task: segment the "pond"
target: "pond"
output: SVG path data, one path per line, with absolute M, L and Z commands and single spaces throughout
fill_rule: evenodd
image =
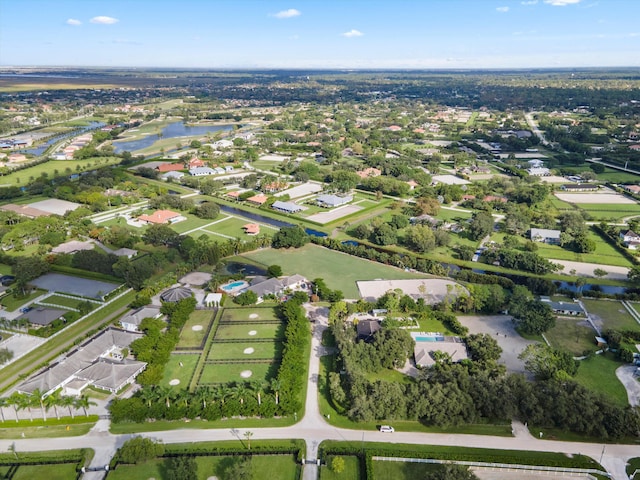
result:
M 90 124 L 88 125 L 63 134 L 57 135 L 51 138 L 45 142 L 35 147 L 27 149 L 20 150 L 20 152 L 33 155 L 38 156 L 42 155 L 50 146 L 66 138 L 79 135 L 87 131 L 99 128 L 106 124 L 99 122 L 90 122 Z
M 267 271 L 263 268 L 250 264 L 238 262 L 229 262 L 224 265 L 224 273 L 230 275 L 234 275 L 240 273 L 251 276 L 258 275 L 266 275 Z
M 209 133 L 221 131 L 229 131 L 233 129 L 233 125 L 186 126 L 183 121 L 180 121 L 169 124 L 161 130 L 161 136 L 154 134 L 148 135 L 141 139 L 126 141 L 117 141 L 113 143 L 114 149 L 116 153 L 120 153 L 124 151 L 132 152 L 146 148 L 152 145 L 160 139 L 166 139 L 193 136 L 203 136 Z

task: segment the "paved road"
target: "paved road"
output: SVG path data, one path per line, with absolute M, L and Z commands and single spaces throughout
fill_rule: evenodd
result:
M 252 428 L 253 439 L 305 439 L 307 446 L 307 458 L 316 459 L 318 446 L 323 440 L 374 441 L 396 443 L 443 445 L 459 447 L 490 448 L 510 450 L 543 451 L 587 455 L 603 464 L 615 480 L 628 480 L 625 471 L 626 459 L 640 456 L 640 447 L 636 445 L 608 445 L 603 449 L 603 444 L 542 440 L 532 437 L 526 428 L 517 422 L 513 423 L 514 437 L 499 437 L 479 435 L 441 434 L 397 432 L 391 435 L 373 431 L 348 430 L 329 425 L 319 413 L 318 396 L 318 376 L 321 356 L 327 352 L 321 345 L 322 331 L 327 328 L 326 309 L 315 311 L 309 374 L 309 379 L 304 418 L 294 426 L 278 428 Z M 113 435 L 108 432 L 108 420 L 101 420 L 87 435 L 60 439 L 0 440 L 0 451 L 7 451 L 11 444 L 15 444 L 16 451 L 38 451 L 60 449 L 93 448 L 96 453 L 90 466 L 101 466 L 106 465 L 116 451 L 131 435 Z M 238 440 L 240 445 L 244 429 L 219 429 L 203 430 L 183 429 L 170 431 L 141 433 L 145 437 L 157 439 L 167 444 L 227 440 Z M 303 480 L 317 480 L 317 465 L 305 465 Z M 103 472 L 90 472 L 84 475 L 84 480 L 98 480 L 103 478 Z
M 532 112 L 530 113 L 525 113 L 525 118 L 529 126 L 532 130 L 535 135 L 539 138 L 542 144 L 546 146 L 550 144 L 539 129 L 533 118 L 533 114 L 537 112 Z

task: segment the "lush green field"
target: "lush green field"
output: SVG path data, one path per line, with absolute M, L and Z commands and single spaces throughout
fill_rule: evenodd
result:
M 250 343 L 246 342 L 240 343 L 219 343 L 217 342 L 213 344 L 207 359 L 214 360 L 230 360 L 259 359 L 266 359 L 279 358 L 282 353 L 282 342 L 262 342 Z M 249 354 L 243 352 L 248 348 L 253 348 L 253 352 Z
M 165 367 L 163 378 L 159 384 L 163 386 L 171 386 L 169 382 L 174 379 L 180 380 L 179 384 L 171 387 L 178 389 L 188 389 L 190 381 L 196 366 L 200 354 L 172 354 L 168 362 Z M 179 366 L 181 362 L 183 366 Z
M 198 384 L 228 383 L 231 382 L 256 381 L 269 381 L 277 372 L 275 364 L 263 363 L 244 363 L 222 364 L 211 364 L 207 363 L 204 367 Z M 252 376 L 245 378 L 240 375 L 242 371 L 252 371 Z
M 70 168 L 71 172 L 66 173 L 69 175 L 83 171 L 93 169 L 104 166 L 117 164 L 122 160 L 118 157 L 96 157 L 84 160 L 50 161 L 8 174 L 0 177 L 0 185 L 4 186 L 9 185 L 26 185 L 44 173 L 50 178 L 60 175 L 65 174 L 66 168 Z
M 249 220 L 232 216 L 227 216 L 225 220 L 205 228 L 206 231 L 222 237 L 230 237 L 246 239 L 250 239 L 251 237 L 247 235 L 242 227 L 248 223 L 252 223 Z M 278 228 L 269 226 L 261 223 L 260 228 L 260 234 L 263 234 L 271 236 L 275 234 L 278 230 Z
M 614 359 L 613 354 L 607 353 L 606 354 L 594 355 L 587 359 L 580 362 L 578 373 L 575 378 L 578 382 L 591 390 L 599 392 L 614 402 L 622 406 L 628 405 L 628 398 L 625 388 L 615 375 L 615 370 L 623 364 Z
M 373 461 L 373 480 L 391 479 L 398 480 L 411 480 L 424 477 L 428 474 L 432 473 L 442 466 L 432 464 L 384 461 Z
M 538 248 L 537 253 L 545 258 L 551 259 L 566 260 L 616 266 L 631 267 L 632 263 L 627 258 L 623 256 L 612 246 L 603 240 L 600 236 L 590 230 L 587 237 L 595 242 L 596 248 L 594 252 L 590 253 L 576 253 L 569 250 L 558 245 L 550 245 L 543 243 L 537 243 Z
M 544 334 L 545 336 L 554 347 L 568 351 L 575 356 L 580 356 L 586 351 L 592 352 L 596 350 L 597 346 L 595 342 L 595 336 L 598 334 L 589 326 L 584 318 L 577 319 L 571 318 L 558 318 L 554 327 Z
M 24 297 L 14 297 L 13 294 L 8 294 L 3 297 L 0 303 L 5 310 L 9 312 L 13 312 L 17 310 L 24 305 L 30 301 L 47 292 L 45 291 L 47 290 L 37 289 L 32 292 Z
M 46 422 L 41 418 L 34 418 L 33 423 L 29 420 L 21 420 L 17 422 L 9 420 L 0 423 L 0 439 L 37 438 L 45 438 L 68 437 L 85 435 L 95 424 L 98 418 L 94 415 L 90 415 L 87 419 L 82 413 L 79 417 L 76 413 L 74 418 L 69 417 L 68 409 L 59 408 L 60 420 L 55 417 L 55 412 L 50 409 Z
M 77 309 L 79 304 L 85 301 L 81 299 L 74 299 L 57 295 L 52 295 L 44 300 L 45 303 L 49 303 L 57 305 L 64 307 L 68 307 Z M 98 304 L 91 302 L 95 309 L 98 305 Z
M 620 301 L 612 300 L 601 300 L 583 299 L 582 301 L 589 313 L 600 317 L 604 325 L 604 329 L 627 330 L 640 330 L 640 325 L 636 322 L 628 311 L 624 307 Z
M 23 465 L 18 468 L 16 473 L 12 478 L 12 480 L 32 480 L 37 479 L 58 480 L 67 480 L 76 478 L 76 464 L 70 463 L 64 463 L 66 464 L 30 465 Z
M 250 308 L 225 308 L 222 315 L 221 320 L 222 322 L 243 321 L 280 321 L 273 308 L 266 308 L 252 307 Z M 251 315 L 256 315 L 256 317 L 251 318 Z
M 298 249 L 264 249 L 243 255 L 249 259 L 265 266 L 276 264 L 281 266 L 284 274 L 289 275 L 298 273 L 311 280 L 319 277 L 324 279 L 329 288 L 341 290 L 347 298 L 360 298 L 355 281 L 360 280 L 424 278 L 425 275 L 409 273 L 397 268 L 387 266 L 323 248 L 315 245 L 310 244 Z
M 244 339 L 248 342 L 254 339 L 271 339 L 282 338 L 284 331 L 284 326 L 281 324 L 272 323 L 270 324 L 248 324 L 244 325 L 236 324 L 232 325 L 226 324 L 218 326 L 215 336 L 215 340 L 225 339 Z M 214 348 L 217 346 L 214 340 Z M 255 334 L 250 334 L 255 331 Z
M 331 467 L 334 456 L 327 456 L 326 461 L 328 465 L 320 467 L 320 480 L 331 480 L 356 479 L 360 478 L 360 462 L 358 458 L 354 456 L 342 456 L 344 463 L 344 470 L 340 473 L 334 472 Z M 382 478 L 386 478 L 391 479 L 396 477 L 379 477 Z
M 180 338 L 177 347 L 193 348 L 199 348 L 203 343 L 210 324 L 213 320 L 214 311 L 209 310 L 194 310 L 180 332 Z M 193 327 L 201 327 L 201 330 L 194 330 Z

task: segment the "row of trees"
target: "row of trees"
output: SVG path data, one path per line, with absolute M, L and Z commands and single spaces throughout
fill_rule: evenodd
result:
M 59 390 L 45 396 L 40 391 L 36 389 L 31 394 L 15 392 L 8 397 L 0 397 L 0 414 L 2 422 L 6 422 L 4 409 L 10 407 L 14 408 L 16 424 L 19 420 L 18 412 L 23 410 L 27 410 L 31 421 L 33 421 L 33 409 L 39 409 L 44 420 L 46 423 L 47 417 L 47 413 L 52 409 L 54 410 L 56 419 L 60 419 L 60 412 L 57 408 L 68 409 L 69 416 L 74 417 L 74 412 L 81 408 L 84 412 L 85 416 L 88 416 L 87 409 L 92 405 L 96 405 L 96 403 L 90 400 L 88 396 L 84 395 L 78 397 L 61 395 Z

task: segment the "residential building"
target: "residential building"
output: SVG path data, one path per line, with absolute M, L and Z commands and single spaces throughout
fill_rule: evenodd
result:
M 370 177 L 374 177 L 382 175 L 382 171 L 376 168 L 370 167 L 363 170 L 355 172 L 362 179 L 364 179 Z
M 180 221 L 186 220 L 186 218 L 179 213 L 168 210 L 159 210 L 150 215 L 144 214 L 138 217 L 138 221 L 139 220 L 148 224 L 171 224 L 176 223 Z
M 416 340 L 414 348 L 414 357 L 416 366 L 430 367 L 436 364 L 436 352 L 441 352 L 449 356 L 452 362 L 456 363 L 469 358 L 467 352 L 466 345 L 460 337 L 450 336 L 442 336 L 438 337 L 438 341 L 419 341 L 419 336 L 412 333 L 412 337 Z
M 258 235 L 260 232 L 260 227 L 258 224 L 252 223 L 248 223 L 250 224 L 246 224 L 242 227 L 247 235 L 252 235 L 250 236 Z
M 302 211 L 303 207 L 292 202 L 275 201 L 271 207 L 274 209 L 285 213 L 292 214 Z
M 89 250 L 94 250 L 95 244 L 91 241 L 84 241 L 72 240 L 65 243 L 58 245 L 52 249 L 51 253 L 56 254 L 74 254 L 80 251 Z
M 356 326 L 357 334 L 357 340 L 362 341 L 368 342 L 372 341 L 375 333 L 381 329 L 381 323 L 377 320 L 359 320 Z
M 140 331 L 139 327 L 142 321 L 147 318 L 158 318 L 162 316 L 159 306 L 146 306 L 138 309 L 121 318 L 120 321 L 121 326 L 127 331 L 132 332 L 138 332 Z
M 549 305 L 549 306 L 556 315 L 573 316 L 586 315 L 583 309 L 579 303 L 569 302 L 560 302 L 552 301 L 549 297 L 544 296 L 540 297 L 540 301 L 545 303 Z
M 27 319 L 30 323 L 30 324 L 37 328 L 47 326 L 56 320 L 61 319 L 69 311 L 65 310 L 46 307 L 38 307 L 27 311 L 18 317 L 18 320 Z
M 624 246 L 631 250 L 637 250 L 640 245 L 640 236 L 631 230 L 628 230 L 619 232 L 619 236 Z
M 192 176 L 206 176 L 215 175 L 217 172 L 213 169 L 209 167 L 197 167 L 195 168 L 191 168 L 188 173 Z
M 326 208 L 334 208 L 348 203 L 353 200 L 353 196 L 349 195 L 344 196 L 340 196 L 331 194 L 325 194 L 317 197 L 316 200 L 319 206 Z
M 628 192 L 636 195 L 640 194 L 640 185 L 625 185 L 621 187 Z
M 560 239 L 561 231 L 559 230 L 548 229 L 532 228 L 530 232 L 530 239 L 535 242 L 540 242 L 549 244 L 554 245 L 560 245 Z
M 527 169 L 527 172 L 532 176 L 549 176 L 551 173 L 549 169 L 545 167 L 532 167 Z
M 267 202 L 268 198 L 267 196 L 261 193 L 246 199 L 248 200 L 246 201 L 255 205 L 260 206 Z

